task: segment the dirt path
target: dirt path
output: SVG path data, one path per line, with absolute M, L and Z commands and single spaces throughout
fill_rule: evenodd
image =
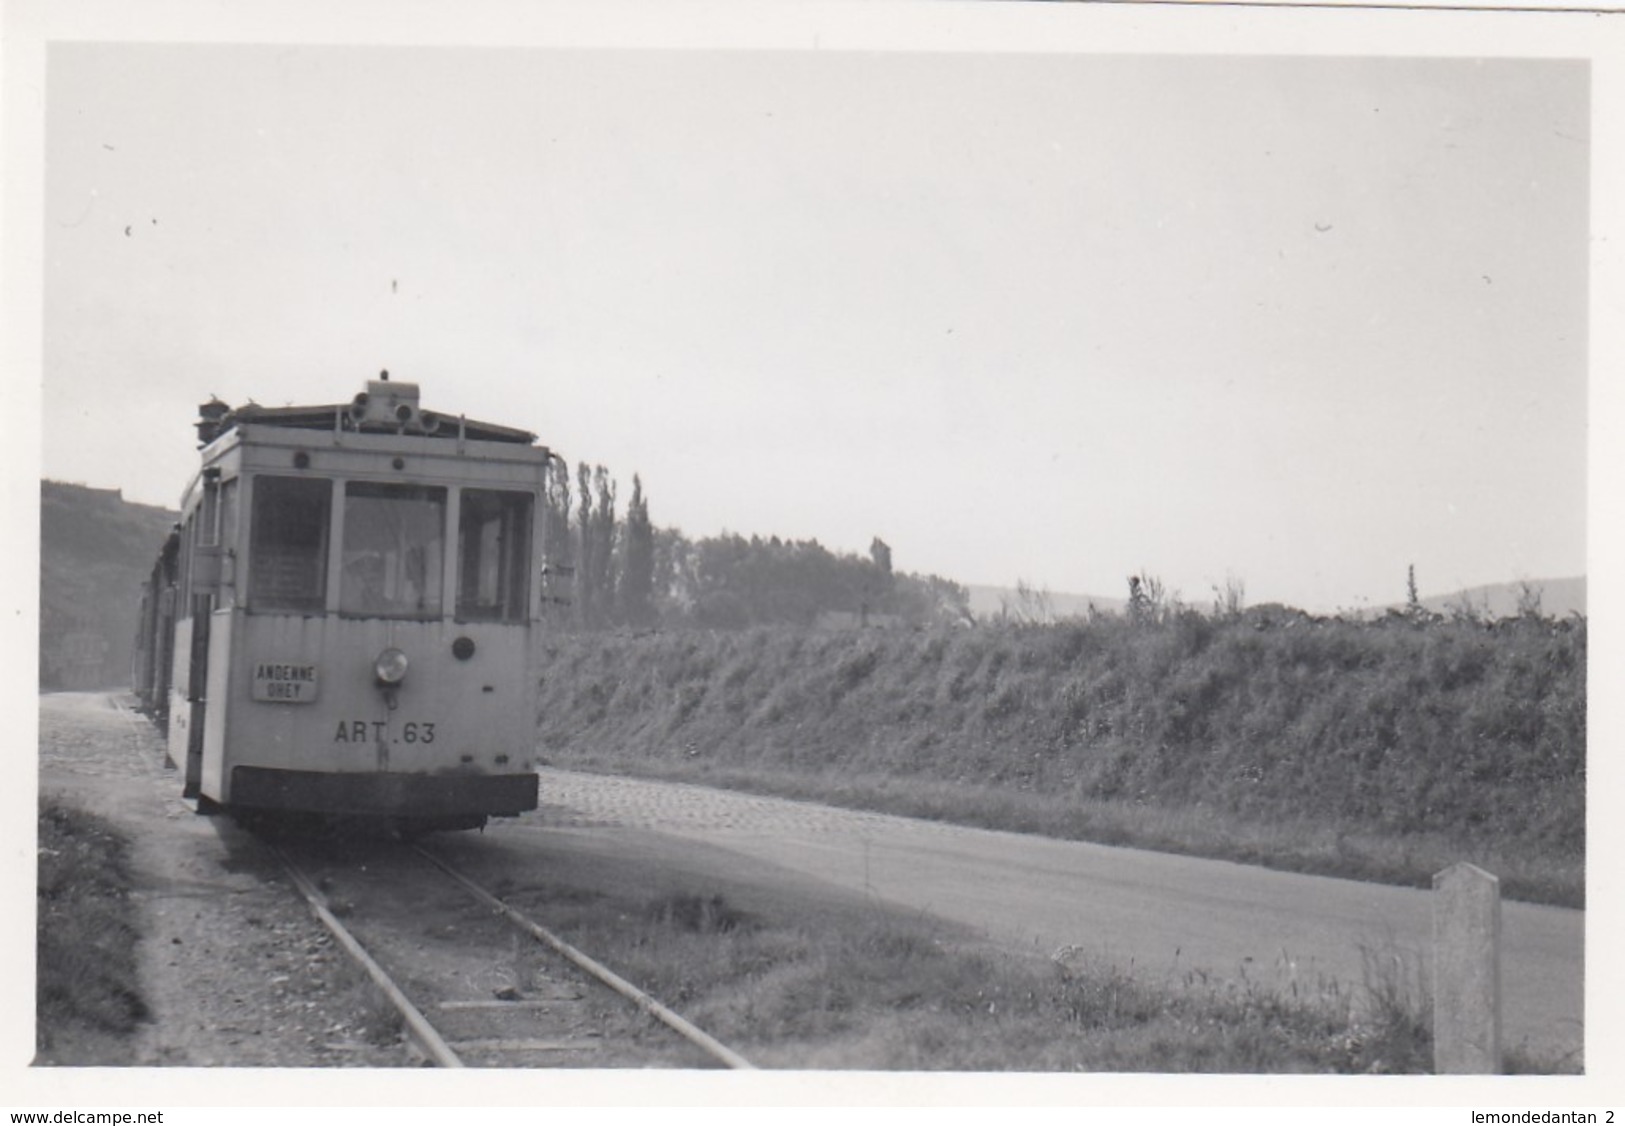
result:
M 403 1067 L 415 1062 L 399 1036 L 399 1020 L 293 892 L 265 846 L 228 819 L 197 816 L 180 797 L 178 775 L 167 766 L 156 729 L 105 694 L 63 693 L 40 698 L 41 796 L 103 817 L 132 842 L 133 897 L 143 938 L 137 951 L 142 992 L 152 1015 L 131 1041 L 79 1033 L 58 1039 L 36 1064 L 264 1068 Z M 385 839 L 293 840 L 283 842 L 373 954 L 382 960 L 448 1038 L 475 1037 L 460 1054 L 467 1065 L 518 1068 L 706 1067 L 710 1061 L 574 970 L 516 933 L 402 846 Z M 503 855 L 474 834 L 445 834 L 436 842 L 470 851 L 500 877 Z M 491 1008 L 490 1001 L 516 994 L 527 1004 Z
M 301 1067 L 398 1066 L 408 1061 L 398 1047 L 369 1043 L 365 994 L 349 991 L 353 975 L 323 929 L 278 881 L 268 881 L 259 849 L 227 820 L 198 817 L 180 800 L 178 778 L 163 766 L 163 749 L 156 729 L 103 694 L 65 693 L 41 697 L 40 786 L 42 799 L 55 797 L 104 817 L 133 841 L 133 893 L 145 938 L 138 950 L 143 989 L 153 1016 L 131 1044 L 72 1039 L 58 1043 L 35 1063 L 81 1065 Z

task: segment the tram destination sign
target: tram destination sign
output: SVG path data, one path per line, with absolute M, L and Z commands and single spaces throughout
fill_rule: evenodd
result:
M 255 663 L 252 681 L 252 698 L 257 701 L 288 703 L 310 703 L 316 700 L 319 686 L 318 668 L 315 664 L 266 661 Z

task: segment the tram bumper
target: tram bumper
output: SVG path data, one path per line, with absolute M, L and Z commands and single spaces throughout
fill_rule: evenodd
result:
M 489 816 L 515 816 L 538 807 L 539 778 L 535 773 L 488 774 L 460 773 L 323 772 L 236 765 L 232 770 L 231 807 L 350 816 L 429 819 Z

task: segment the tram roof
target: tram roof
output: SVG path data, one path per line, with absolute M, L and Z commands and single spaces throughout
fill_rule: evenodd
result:
M 423 412 L 421 418 L 427 425 L 404 426 L 393 422 L 379 422 L 356 418 L 351 403 L 298 406 L 268 407 L 252 402 L 232 409 L 218 399 L 200 407 L 200 419 L 197 425 L 200 447 L 242 423 L 304 430 L 399 434 L 455 439 L 460 435 L 469 440 L 535 445 L 538 435 L 522 429 L 432 412 Z

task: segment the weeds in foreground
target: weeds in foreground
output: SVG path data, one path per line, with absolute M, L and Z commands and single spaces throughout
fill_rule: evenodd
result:
M 1432 1056 L 1432 1000 L 1421 961 L 1391 949 L 1379 950 L 1362 945 L 1363 985 L 1363 1003 L 1354 1022 L 1355 1033 L 1361 1038 L 1361 1048 L 1371 1059 L 1375 1070 L 1410 1070 L 1418 1061 L 1430 1067 Z
M 335 1010 L 349 1014 L 364 1043 L 377 1047 L 388 1047 L 401 1043 L 406 1031 L 405 1018 L 378 986 L 355 964 L 347 960 L 338 964 L 333 971 L 340 981 L 335 992 Z
M 77 1033 L 126 1035 L 150 1014 L 139 988 L 135 951 L 139 933 L 129 896 L 128 841 L 101 818 L 49 801 L 42 806 L 39 818 L 36 1026 L 36 1048 L 44 1062 L 71 1062 L 48 1057 L 63 1041 Z
M 727 903 L 721 895 L 702 896 L 689 894 L 667 896 L 647 906 L 645 914 L 649 919 L 680 930 L 700 934 L 719 934 L 754 925 L 751 916 Z
M 665 893 L 643 904 L 602 902 L 599 910 L 572 912 L 565 929 L 639 984 L 763 1066 L 852 1069 L 1364 1074 L 1418 1074 L 1432 1070 L 1431 1004 L 1419 961 L 1391 949 L 1364 950 L 1364 980 L 1357 984 L 1302 977 L 1286 953 L 1264 973 L 1243 965 L 1223 975 L 1206 968 L 1127 969 L 1075 948 L 1062 949 L 1047 962 L 954 943 L 929 921 L 826 912 L 786 922 L 733 906 L 723 894 Z M 1563 1062 L 1524 1057 L 1510 1063 L 1519 1070 L 1547 1073 L 1570 1070 Z

